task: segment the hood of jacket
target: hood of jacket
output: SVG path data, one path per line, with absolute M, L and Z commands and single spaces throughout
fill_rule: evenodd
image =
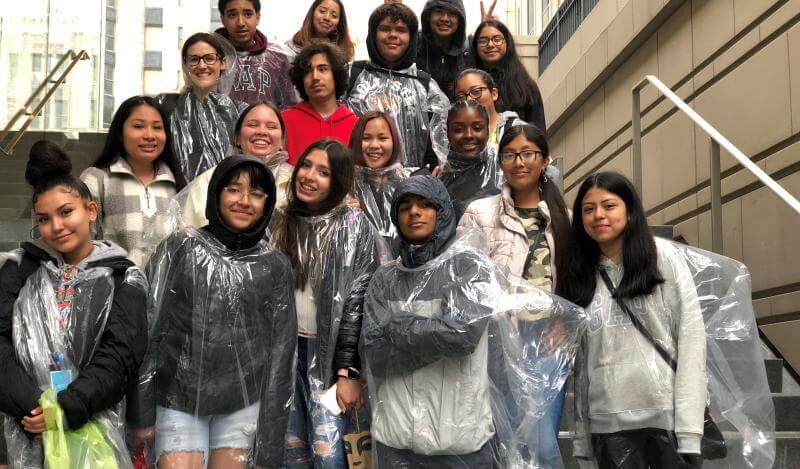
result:
M 247 52 L 252 55 L 256 55 L 265 51 L 268 45 L 267 37 L 259 30 L 256 30 L 253 38 L 253 42 L 245 49 L 236 48 L 237 52 Z M 222 27 L 216 30 L 215 32 L 230 42 L 230 38 L 226 28 Z
M 326 119 L 316 111 L 308 101 L 303 101 L 292 108 L 312 119 L 321 123 L 327 123 L 332 126 L 348 119 L 357 118 L 353 112 L 348 107 L 341 103 L 340 103 L 335 111 Z
M 121 247 L 112 241 L 104 240 L 93 240 L 93 248 L 89 255 L 77 266 L 84 269 L 96 267 L 108 267 L 114 269 L 131 267 L 135 264 L 127 258 L 127 252 Z M 21 248 L 34 257 L 44 262 L 53 262 L 57 267 L 66 264 L 61 254 L 47 245 L 44 241 L 40 240 L 22 243 Z
M 412 268 L 423 265 L 443 252 L 455 236 L 457 222 L 454 208 L 447 190 L 442 182 L 430 175 L 417 175 L 402 181 L 395 190 L 391 206 L 391 219 L 396 228 L 398 233 L 402 233 L 399 225 L 398 212 L 399 201 L 407 194 L 412 194 L 425 198 L 436 206 L 436 222 L 433 235 L 422 245 L 412 245 L 405 240 L 402 234 L 395 239 L 395 252 L 399 252 L 404 266 Z
M 441 52 L 448 55 L 455 56 L 460 55 L 464 50 L 466 34 L 466 12 L 462 0 L 428 0 L 423 9 L 421 16 L 421 30 L 422 36 L 420 40 L 427 47 L 434 47 L 439 48 L 434 39 L 434 34 L 430 25 L 430 17 L 433 10 L 438 9 L 444 9 L 454 13 L 459 17 L 459 24 L 451 40 L 449 50 Z
M 369 58 L 371 63 L 380 67 L 395 71 L 401 71 L 410 67 L 415 62 L 417 53 L 418 44 L 418 31 L 413 28 L 409 28 L 410 40 L 407 48 L 404 54 L 395 66 L 389 66 L 377 49 L 376 36 L 378 23 L 382 18 L 378 21 L 374 21 L 370 18 L 368 33 L 366 41 Z
M 248 249 L 256 245 L 265 235 L 276 201 L 276 188 L 273 174 L 261 159 L 255 157 L 242 155 L 234 155 L 223 160 L 215 169 L 208 186 L 206 209 L 205 214 L 210 223 L 204 229 L 214 236 L 229 249 L 234 250 Z M 220 213 L 219 200 L 222 189 L 221 184 L 228 174 L 245 164 L 253 164 L 263 170 L 269 182 L 269 187 L 265 188 L 267 196 L 262 217 L 248 232 L 241 232 L 229 227 L 224 221 Z

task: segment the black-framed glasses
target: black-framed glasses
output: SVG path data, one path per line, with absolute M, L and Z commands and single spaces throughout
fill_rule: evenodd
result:
M 489 87 L 484 86 L 482 87 L 475 87 L 468 90 L 467 94 L 459 93 L 455 95 L 456 100 L 462 100 L 468 97 L 472 99 L 477 100 L 481 98 L 483 91 L 489 89 Z
M 212 53 L 201 56 L 195 55 L 190 55 L 186 57 L 185 61 L 189 66 L 193 67 L 198 65 L 201 60 L 207 65 L 211 65 L 215 64 L 219 60 L 222 58 L 217 54 L 210 54 Z
M 265 201 L 268 195 L 263 191 L 259 189 L 252 189 L 248 191 L 244 191 L 239 187 L 235 185 L 225 186 L 223 189 L 224 192 L 229 195 L 233 198 L 240 201 L 246 196 L 251 200 L 259 201 Z
M 482 47 L 489 45 L 490 41 L 493 45 L 498 46 L 502 45 L 505 41 L 504 36 L 500 35 L 496 35 L 491 37 L 478 37 L 477 44 Z
M 524 150 L 520 152 L 502 152 L 500 156 L 503 163 L 510 163 L 516 160 L 517 157 L 520 157 L 525 164 L 533 160 L 537 157 L 543 155 L 542 151 L 530 150 Z

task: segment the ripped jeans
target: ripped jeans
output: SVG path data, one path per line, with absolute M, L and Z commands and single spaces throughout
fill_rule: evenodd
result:
M 319 358 L 316 354 L 318 340 L 312 338 L 298 337 L 297 362 L 297 371 L 295 385 L 295 394 L 290 413 L 286 439 L 286 455 L 285 468 L 309 467 L 331 469 L 347 469 L 347 463 L 343 440 L 346 429 L 347 416 L 343 414 L 335 416 L 325 409 L 319 401 L 319 396 L 328 389 L 321 380 L 319 366 Z
M 244 449 L 252 448 L 254 441 L 260 407 L 259 401 L 249 406 L 227 415 L 199 416 L 163 407 L 157 407 L 157 415 L 155 429 L 155 452 L 157 459 L 166 454 L 176 452 L 202 452 L 204 464 L 208 464 L 210 452 L 221 448 Z

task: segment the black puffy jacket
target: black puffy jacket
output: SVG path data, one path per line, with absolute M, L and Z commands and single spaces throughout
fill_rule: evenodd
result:
M 130 383 L 135 382 L 147 344 L 145 307 L 147 286 L 143 275 L 127 258 L 124 250 L 109 241 L 95 241 L 92 253 L 79 265 L 71 286 L 75 292 L 71 314 L 64 327 L 68 339 L 66 357 L 78 373 L 67 389 L 58 393 L 58 400 L 64 412 L 69 429 L 81 428 L 95 414 L 113 407 L 121 401 Z M 40 363 L 34 358 L 53 353 L 53 338 L 63 333 L 45 327 L 25 333 L 25 322 L 40 324 L 40 316 L 50 314 L 36 307 L 42 300 L 43 291 L 26 284 L 34 280 L 54 288 L 65 265 L 61 257 L 41 243 L 25 243 L 0 267 L 0 372 L 6 383 L 0 387 L 0 410 L 19 421 L 38 405 L 42 386 L 47 385 L 46 376 L 51 363 Z M 25 336 L 13 337 L 15 318 L 25 320 L 16 326 Z M 35 317 L 29 317 L 29 312 L 37 313 Z

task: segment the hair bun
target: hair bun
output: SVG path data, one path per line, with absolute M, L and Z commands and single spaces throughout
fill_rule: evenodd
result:
M 54 143 L 46 140 L 39 140 L 33 144 L 30 150 L 28 162 L 26 166 L 25 179 L 31 186 L 36 187 L 49 180 L 70 175 L 72 170 L 72 164 L 66 152 L 60 147 Z

